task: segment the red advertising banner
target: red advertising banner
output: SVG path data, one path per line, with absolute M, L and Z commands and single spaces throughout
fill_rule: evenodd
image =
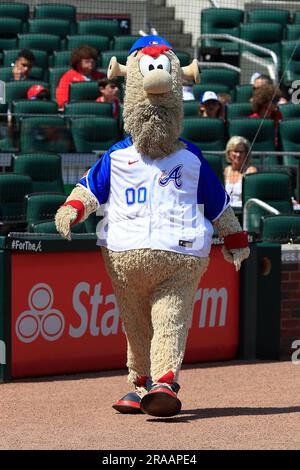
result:
M 100 252 L 89 252 L 42 253 L 34 254 L 12 252 L 12 377 L 15 378 L 124 368 L 126 364 L 126 341 L 115 296 L 101 256 Z M 211 256 L 211 263 L 196 292 L 193 318 L 184 362 L 195 362 L 230 359 L 235 358 L 238 344 L 239 288 L 239 276 L 231 265 L 224 260 L 219 246 L 213 246 Z

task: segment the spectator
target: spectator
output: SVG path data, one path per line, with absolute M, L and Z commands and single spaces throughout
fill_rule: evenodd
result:
M 95 70 L 97 55 L 97 50 L 90 46 L 86 45 L 82 45 L 73 50 L 71 56 L 71 64 L 72 68 L 63 75 L 60 80 L 56 92 L 56 98 L 59 108 L 63 108 L 65 104 L 69 101 L 69 89 L 70 83 L 87 81 L 98 80 L 104 78 L 105 74 Z
M 27 96 L 28 100 L 50 100 L 50 93 L 48 89 L 41 85 L 33 85 L 33 86 L 29 88 L 27 92 Z
M 36 79 L 37 78 L 30 76 L 33 65 L 35 61 L 35 57 L 33 53 L 28 49 L 22 49 L 19 53 L 14 64 L 12 64 L 12 77 L 9 81 L 16 81 Z
M 222 104 L 215 93 L 211 91 L 207 91 L 202 95 L 201 104 L 199 110 L 199 114 L 201 117 L 216 118 L 223 118 L 224 113 Z
M 242 180 L 244 175 L 257 172 L 257 168 L 250 165 L 251 158 L 250 149 L 250 144 L 248 140 L 240 136 L 234 136 L 227 142 L 226 149 L 226 161 L 230 164 L 224 170 L 224 176 L 225 188 L 231 199 L 230 205 L 237 208 L 242 208 Z
M 281 95 L 280 90 L 276 86 L 272 85 L 263 85 L 255 90 L 252 99 L 252 103 L 253 113 L 248 117 L 263 119 L 267 118 L 269 119 L 273 119 L 275 128 L 275 146 L 278 147 L 278 134 L 279 122 L 282 118 L 278 105 Z
M 113 117 L 117 119 L 119 112 L 119 98 L 118 100 L 119 89 L 117 81 L 113 80 L 110 80 L 106 78 L 104 78 L 98 81 L 99 92 L 100 94 L 96 101 L 102 103 L 107 103 L 112 104 L 113 113 Z
M 256 73 L 252 75 L 251 82 L 253 89 L 253 91 L 257 89 L 264 85 L 273 85 L 273 81 L 269 76 L 262 74 Z
M 188 101 L 195 100 L 195 97 L 193 91 L 193 86 L 192 84 L 188 82 L 184 82 L 182 87 L 183 97 L 183 101 Z

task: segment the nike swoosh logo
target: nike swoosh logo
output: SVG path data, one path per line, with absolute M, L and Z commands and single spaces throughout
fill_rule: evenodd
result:
M 128 164 L 131 165 L 137 162 L 139 162 L 139 160 L 135 160 L 137 161 L 128 161 Z

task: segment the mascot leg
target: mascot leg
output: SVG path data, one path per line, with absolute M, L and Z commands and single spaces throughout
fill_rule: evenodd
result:
M 143 395 L 147 392 L 148 385 L 150 382 L 150 350 L 153 333 L 151 318 L 151 307 L 149 301 L 149 295 L 142 283 L 139 287 L 135 289 L 135 293 L 130 295 L 130 285 L 137 285 L 136 279 L 140 277 L 135 271 L 131 277 L 131 272 L 123 270 L 122 267 L 126 264 L 124 260 L 120 261 L 127 254 L 115 252 L 112 252 L 102 249 L 102 253 L 105 260 L 106 266 L 111 278 L 114 290 L 118 303 L 127 338 L 127 366 L 129 371 L 128 380 L 134 387 L 135 391 L 127 394 L 114 404 L 113 408 L 122 413 L 140 413 L 140 402 Z
M 184 262 L 184 268 L 178 269 L 177 273 L 157 286 L 152 297 L 152 320 L 154 332 L 151 344 L 151 374 L 153 381 L 153 385 L 150 391 L 142 398 L 141 405 L 142 411 L 153 416 L 172 416 L 180 412 L 181 403 L 177 396 L 180 386 L 176 383 L 184 355 L 188 333 L 192 319 L 194 296 L 201 277 L 208 267 L 209 259 L 203 258 L 189 257 L 189 263 Z

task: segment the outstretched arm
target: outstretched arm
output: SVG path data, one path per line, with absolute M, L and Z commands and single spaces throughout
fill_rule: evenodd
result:
M 55 217 L 55 221 L 56 227 L 59 233 L 66 239 L 71 240 L 71 226 L 77 223 L 82 222 L 87 219 L 89 215 L 97 210 L 98 203 L 96 198 L 93 194 L 82 187 L 76 186 L 71 193 L 67 199 L 64 205 L 59 208 L 57 212 Z
M 241 262 L 249 256 L 250 252 L 248 245 L 248 240 L 247 233 L 243 232 L 239 222 L 232 209 L 229 205 L 222 214 L 213 223 L 214 227 L 217 229 L 219 236 L 224 238 L 224 245 L 222 248 L 224 258 L 235 265 L 237 272 L 241 266 Z

